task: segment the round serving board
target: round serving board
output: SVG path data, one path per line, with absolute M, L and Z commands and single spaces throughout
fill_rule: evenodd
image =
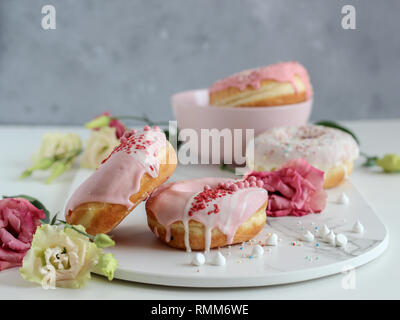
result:
M 213 250 L 206 254 L 206 263 L 199 267 L 191 264 L 193 254 L 171 248 L 161 242 L 150 230 L 147 225 L 144 203 L 140 204 L 111 234 L 116 243 L 115 247 L 109 249 L 118 260 L 119 265 L 114 278 L 137 282 L 172 286 L 195 287 L 243 287 L 273 285 L 302 281 L 340 273 L 367 263 L 381 255 L 388 246 L 388 232 L 378 217 L 353 185 L 348 181 L 337 188 L 328 190 L 328 204 L 323 213 L 297 217 L 267 218 L 267 223 L 262 232 L 249 242 Z M 324 224 L 336 233 L 344 233 L 349 241 L 345 249 L 329 245 L 318 238 L 309 243 L 300 241 L 299 237 L 304 230 L 309 230 L 314 233 L 317 227 Z M 215 166 L 180 166 L 171 178 L 171 181 L 209 176 L 234 176 L 220 170 Z M 250 257 L 254 245 L 263 244 L 268 233 L 276 233 L 280 239 L 278 245 L 274 247 L 264 246 L 264 256 L 257 258 Z M 209 264 L 218 249 L 226 258 L 226 266 L 216 266 Z M 71 192 L 92 172 L 80 168 L 73 184 Z M 366 229 L 362 235 L 353 233 L 351 228 L 358 218 Z M 348 205 L 337 204 L 336 200 L 342 191 L 351 199 Z

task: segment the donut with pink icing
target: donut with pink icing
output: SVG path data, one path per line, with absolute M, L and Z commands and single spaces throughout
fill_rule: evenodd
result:
M 159 186 L 167 180 L 176 168 L 177 160 L 175 151 L 168 141 L 163 131 L 158 127 L 145 126 L 141 131 L 132 130 L 126 131 L 119 144 L 92 175 L 77 188 L 67 203 L 65 211 L 66 221 L 71 224 L 82 224 L 90 234 L 107 233 L 116 227 L 138 204 L 144 200 Z
M 213 248 L 248 241 L 261 231 L 266 221 L 265 211 L 268 199 L 268 192 L 262 188 L 262 182 L 253 177 L 253 180 L 242 181 L 220 178 L 206 178 L 173 182 L 162 185 L 152 194 L 146 204 L 148 224 L 153 233 L 163 242 L 173 247 L 189 251 L 194 250 L 203 250 L 207 251 Z
M 217 106 L 247 107 L 270 106 L 276 106 L 292 104 L 303 102 L 312 98 L 313 94 L 312 86 L 306 68 L 296 61 L 291 61 L 287 62 L 282 62 L 254 69 L 242 71 L 214 83 L 209 89 L 210 105 Z
M 304 159 L 314 167 L 325 172 L 324 183 L 324 188 L 331 188 L 336 186 L 348 178 L 353 168 L 353 163 L 357 158 L 359 154 L 358 144 L 351 135 L 338 129 L 315 125 L 307 125 L 309 126 L 278 127 L 272 128 L 257 136 L 254 141 L 248 144 L 246 152 L 247 164 L 253 171 L 269 171 L 280 168 L 287 160 Z

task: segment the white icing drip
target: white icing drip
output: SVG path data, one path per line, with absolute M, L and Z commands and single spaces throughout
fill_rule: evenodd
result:
M 212 236 L 212 223 L 211 225 L 207 225 L 205 228 L 205 251 L 208 252 L 210 251 Z
M 349 176 L 348 169 L 347 165 L 345 164 L 342 165 L 344 172 L 344 174 L 343 179 L 347 180 Z
M 172 241 L 171 240 L 171 229 L 170 231 L 171 227 L 169 226 L 167 226 L 165 227 L 166 231 L 165 238 L 166 242 Z
M 182 220 L 184 227 L 184 239 L 185 247 L 187 252 L 191 252 L 190 240 L 189 238 L 190 234 L 189 229 L 189 217 L 188 213 L 193 202 L 195 197 L 202 192 L 197 192 L 199 193 L 195 193 L 186 204 L 186 206 L 184 210 L 184 214 Z

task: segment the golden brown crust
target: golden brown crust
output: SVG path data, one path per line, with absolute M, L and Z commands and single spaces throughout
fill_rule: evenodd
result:
M 175 170 L 177 163 L 177 159 L 175 151 L 170 143 L 167 140 L 167 147 L 166 152 L 160 152 L 160 165 L 158 177 L 153 178 L 145 172 L 140 182 L 140 189 L 137 193 L 130 195 L 130 201 L 136 204 L 133 208 L 129 210 L 123 205 L 100 202 L 91 202 L 82 204 L 76 207 L 73 211 L 69 211 L 66 217 L 66 221 L 71 224 L 80 224 L 84 226 L 89 234 L 95 235 L 99 233 L 107 233 L 114 229 L 137 205 L 148 197 L 154 190 L 168 179 Z
M 218 228 L 213 228 L 210 248 L 214 248 L 239 243 L 250 240 L 262 230 L 266 221 L 266 211 L 267 202 L 260 208 L 239 227 L 236 232 L 232 243 L 227 243 L 226 235 L 221 232 Z M 181 221 L 177 221 L 170 226 L 171 241 L 166 241 L 166 230 L 164 226 L 159 223 L 154 214 L 149 208 L 150 207 L 146 204 L 147 219 L 149 228 L 156 234 L 161 241 L 172 247 L 185 250 L 186 248 L 184 238 L 185 232 L 183 224 Z M 189 220 L 189 239 L 191 250 L 205 250 L 205 228 L 203 224 L 193 220 Z
M 209 94 L 210 101 L 210 105 L 217 106 L 253 107 L 262 106 L 275 106 L 299 103 L 306 101 L 306 92 L 303 84 L 303 89 L 296 92 L 291 83 L 289 82 L 278 82 L 274 80 L 263 80 L 260 84 L 260 88 L 255 89 L 251 86 L 247 86 L 246 90 L 241 90 L 235 87 L 230 87 L 226 89 L 211 93 Z M 296 81 L 302 84 L 300 78 L 296 76 Z M 259 93 L 264 92 L 264 95 Z
M 323 186 L 325 190 L 326 189 L 332 188 L 337 186 L 347 179 L 348 177 L 351 173 L 353 169 L 353 161 L 349 161 L 349 162 L 344 163 L 333 168 L 326 172 L 325 171 L 324 184 Z

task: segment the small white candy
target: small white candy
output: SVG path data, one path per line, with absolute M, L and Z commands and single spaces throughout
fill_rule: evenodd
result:
M 352 231 L 355 233 L 363 233 L 364 231 L 364 226 L 359 222 L 361 221 L 357 220 L 353 227 Z
M 329 228 L 325 225 L 323 225 L 323 226 L 319 228 L 319 232 L 318 233 L 319 237 L 323 238 L 330 233 L 330 232 Z
M 214 256 L 212 261 L 211 264 L 217 266 L 224 266 L 226 263 L 226 258 L 221 254 L 222 253 L 218 251 Z
M 265 244 L 269 246 L 277 246 L 278 244 L 278 238 L 277 234 L 273 233 L 271 234 L 267 237 L 266 242 Z
M 254 246 L 252 250 L 251 257 L 262 257 L 264 253 L 264 249 L 259 245 L 255 245 L 257 246 Z
M 342 192 L 338 198 L 336 202 L 339 204 L 341 204 L 345 205 L 349 204 L 350 201 L 347 195 L 343 192 Z
M 199 266 L 204 264 L 205 262 L 205 256 L 201 253 L 195 253 L 193 256 L 192 260 L 192 264 L 196 266 Z
M 307 242 L 311 242 L 314 241 L 314 235 L 308 230 L 306 231 L 301 235 L 300 240 Z
M 344 247 L 346 246 L 348 241 L 347 237 L 343 234 L 337 234 L 336 239 L 336 246 L 340 247 Z
M 332 245 L 335 245 L 336 243 L 336 236 L 334 232 L 332 231 L 330 231 L 330 233 L 326 235 L 323 239 L 323 241 L 328 243 Z

